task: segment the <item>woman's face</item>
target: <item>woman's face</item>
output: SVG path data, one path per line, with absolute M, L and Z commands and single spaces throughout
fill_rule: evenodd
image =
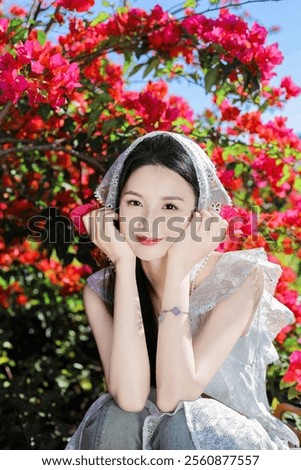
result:
M 189 223 L 192 214 L 196 206 L 196 200 L 191 186 L 177 173 L 165 167 L 157 165 L 147 165 L 138 169 L 131 174 L 122 190 L 119 209 L 119 229 L 137 257 L 143 260 L 152 260 L 164 257 L 169 249 Z

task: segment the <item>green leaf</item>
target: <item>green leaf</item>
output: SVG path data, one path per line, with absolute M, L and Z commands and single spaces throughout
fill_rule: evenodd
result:
M 107 20 L 110 16 L 108 13 L 102 12 L 97 15 L 97 16 L 90 24 L 91 27 L 93 27 L 100 23 L 101 23 Z
M 9 361 L 8 357 L 4 356 L 1 356 L 0 359 L 0 365 L 2 365 L 8 362 L 9 362 Z
M 292 387 L 295 383 L 296 382 L 285 382 L 282 380 L 281 379 L 279 386 L 280 390 L 282 390 L 286 388 Z
M 144 62 L 143 64 L 137 64 L 132 70 L 129 74 L 128 77 L 130 77 L 136 74 L 141 68 L 145 66 Z
M 128 12 L 128 8 L 126 7 L 118 7 L 117 9 L 117 13 L 120 15 L 124 14 L 122 13 L 126 13 Z
M 91 110 L 89 115 L 87 125 L 88 123 L 88 137 L 92 137 L 91 136 L 98 122 L 100 116 L 103 110 L 104 106 L 105 105 L 111 101 L 112 101 L 112 98 L 108 93 L 104 92 L 96 96 L 91 106 Z
M 152 71 L 154 69 L 158 66 L 159 60 L 156 56 L 155 58 L 150 59 L 150 60 L 143 74 L 143 78 L 146 78 Z
M 195 9 L 197 5 L 197 1 L 195 0 L 186 0 L 183 6 L 183 8 L 190 8 Z
M 237 163 L 235 166 L 235 177 L 238 177 L 245 172 L 245 165 L 241 163 Z
M 126 73 L 130 66 L 132 62 L 132 51 L 128 50 L 125 50 L 124 54 L 125 60 L 123 68 L 124 75 Z
M 43 103 L 39 105 L 38 109 L 38 113 L 42 118 L 44 122 L 46 122 L 52 113 L 52 108 L 49 104 L 45 103 Z
M 211 90 L 214 84 L 216 84 L 218 80 L 219 74 L 219 69 L 218 67 L 214 67 L 214 68 L 209 69 L 205 76 L 204 80 L 205 84 L 205 89 L 206 93 L 209 93 Z
M 288 392 L 288 399 L 291 400 L 299 396 L 300 396 L 300 392 L 299 392 L 293 387 L 291 387 Z
M 117 123 L 118 125 L 118 120 L 114 118 L 112 119 L 110 119 L 104 122 L 102 126 L 102 132 L 103 134 L 107 134 L 112 128 L 116 127 Z
M 135 48 L 134 52 L 136 56 L 137 59 L 140 59 L 140 57 L 148 52 L 146 47 L 143 43 L 139 43 L 137 47 Z
M 84 379 L 81 379 L 79 383 L 80 383 L 81 388 L 86 391 L 90 391 L 92 388 L 92 384 L 90 380 L 86 378 L 82 378 Z
M 42 45 L 44 45 L 46 41 L 47 37 L 45 32 L 41 30 L 38 30 L 37 35 L 38 42 Z
M 28 34 L 28 31 L 26 29 L 20 28 L 15 34 L 12 38 L 12 43 L 15 44 L 19 42 L 19 41 L 23 41 L 27 38 Z
M 16 29 L 23 24 L 23 20 L 21 19 L 14 19 L 10 22 L 9 31 Z
M 111 3 L 109 1 L 105 0 L 103 0 L 102 3 L 103 6 L 106 7 L 110 7 L 111 5 Z

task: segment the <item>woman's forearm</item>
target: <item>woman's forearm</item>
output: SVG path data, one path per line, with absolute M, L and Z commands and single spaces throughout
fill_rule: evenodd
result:
M 135 275 L 135 259 L 132 261 L 122 261 L 116 264 L 115 292 L 114 293 L 114 313 L 112 347 L 110 366 L 109 391 L 114 397 L 119 406 L 126 411 L 140 411 L 144 406 L 150 390 L 150 368 L 142 316 L 138 292 Z
M 157 404 L 161 411 L 173 411 L 180 400 L 191 400 L 197 398 L 194 379 L 195 375 L 195 362 L 190 328 L 189 315 L 181 313 L 177 316 L 170 312 L 163 315 L 163 319 L 159 324 L 156 377 L 157 383 Z M 176 306 L 183 312 L 188 312 L 189 306 L 189 292 L 190 286 L 189 279 L 189 275 L 181 275 L 178 268 L 171 266 L 167 267 L 166 278 L 162 302 L 162 309 L 168 310 Z

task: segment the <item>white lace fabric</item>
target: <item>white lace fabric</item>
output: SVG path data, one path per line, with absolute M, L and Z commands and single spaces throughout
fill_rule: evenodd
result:
M 299 447 L 297 436 L 282 422 L 271 415 L 266 392 L 266 365 L 277 360 L 278 355 L 272 341 L 284 326 L 295 321 L 293 312 L 274 297 L 275 289 L 282 271 L 280 266 L 268 261 L 266 252 L 262 247 L 247 250 L 224 253 L 219 259 L 211 272 L 190 295 L 189 315 L 192 335 L 196 335 L 201 327 L 203 321 L 217 303 L 231 295 L 254 270 L 260 269 L 264 280 L 263 290 L 247 334 L 240 338 L 223 364 L 207 386 L 205 393 L 213 399 L 200 398 L 193 401 L 181 401 L 173 413 L 161 413 L 154 404 L 149 403 L 153 413 L 145 419 L 143 431 L 143 448 L 150 449 L 154 430 L 164 415 L 171 415 L 179 409 L 184 407 L 187 423 L 196 449 L 288 449 L 290 444 Z M 88 277 L 88 284 L 97 294 L 107 300 L 103 287 L 104 271 L 100 270 Z M 200 262 L 191 270 L 191 278 L 195 278 Z
M 138 138 L 120 155 L 111 166 L 94 192 L 95 198 L 105 204 L 106 207 L 116 209 L 117 205 L 118 187 L 124 163 L 127 158 L 137 145 L 144 141 L 147 138 L 152 138 L 161 135 L 168 135 L 181 144 L 187 153 L 192 162 L 195 169 L 200 191 L 198 205 L 198 209 L 213 210 L 219 214 L 223 205 L 232 205 L 232 200 L 226 191 L 217 175 L 216 169 L 213 163 L 201 147 L 194 141 L 184 135 L 172 132 L 164 131 L 154 131 Z

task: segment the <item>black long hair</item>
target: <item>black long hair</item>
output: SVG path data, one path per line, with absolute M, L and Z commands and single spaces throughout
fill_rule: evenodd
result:
M 118 207 L 123 188 L 131 174 L 137 169 L 147 165 L 160 165 L 174 171 L 184 178 L 190 185 L 194 193 L 197 203 L 199 196 L 199 186 L 195 169 L 191 160 L 184 148 L 178 141 L 168 134 L 161 133 L 153 137 L 146 138 L 135 147 L 133 151 L 129 154 L 125 161 L 119 181 L 117 201 Z M 150 294 L 153 293 L 153 288 L 146 275 L 142 267 L 140 258 L 136 258 L 136 280 L 140 303 L 144 326 L 151 371 L 151 386 L 156 387 L 156 359 L 158 328 L 158 322 Z M 110 295 L 110 302 L 113 306 L 114 292 L 114 285 L 115 277 L 113 272 L 108 284 Z

